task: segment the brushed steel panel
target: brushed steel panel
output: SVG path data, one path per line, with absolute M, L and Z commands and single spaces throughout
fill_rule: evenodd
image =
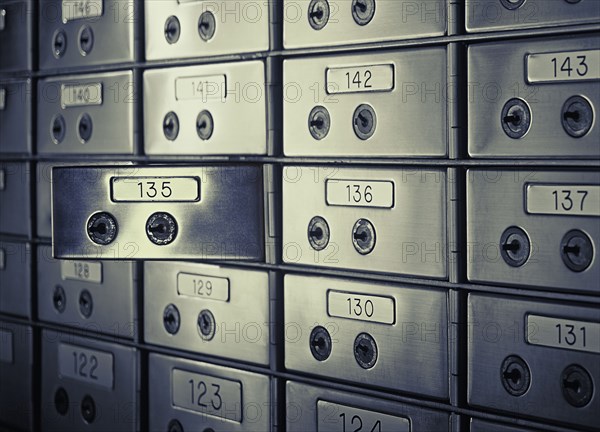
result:
M 552 26 L 581 24 L 597 22 L 600 18 L 600 4 L 593 0 L 586 0 L 578 2 L 572 2 L 561 0 L 529 0 L 522 2 L 519 7 L 511 9 L 504 7 L 502 3 L 496 0 L 466 0 L 465 8 L 466 26 L 467 32 L 483 32 L 501 30 L 511 30 Z M 518 5 L 519 1 L 512 1 L 505 4 L 514 3 Z
M 269 50 L 269 25 L 271 21 L 268 2 L 258 2 L 250 0 L 220 1 L 213 1 L 145 0 L 144 4 L 145 10 L 146 60 L 155 60 L 181 58 L 202 57 L 263 51 Z M 206 42 L 199 36 L 198 25 L 200 17 L 205 12 L 213 13 L 215 25 L 214 36 Z M 179 22 L 180 27 L 178 40 L 174 43 L 170 44 L 165 37 L 165 24 L 170 16 L 176 17 Z
M 29 238 L 31 235 L 31 214 L 30 193 L 31 187 L 31 165 L 27 162 L 10 162 L 0 161 L 0 233 L 20 236 Z
M 284 47 L 288 49 L 295 48 L 377 42 L 439 36 L 445 35 L 447 31 L 447 2 L 443 0 L 425 0 L 410 2 L 406 2 L 390 0 L 375 0 L 375 14 L 370 22 L 364 25 L 359 25 L 353 18 L 353 2 L 349 0 L 328 0 L 329 10 L 329 21 L 323 28 L 316 30 L 310 24 L 310 10 L 311 2 L 307 0 L 284 0 L 283 8 L 284 18 Z
M 176 155 L 181 154 L 200 155 L 249 154 L 264 155 L 267 151 L 267 125 L 266 112 L 268 100 L 265 70 L 266 66 L 263 61 L 243 62 L 152 70 L 144 72 L 144 123 L 145 153 L 153 155 Z M 211 83 L 215 88 L 206 89 L 207 93 L 192 99 L 192 87 L 188 86 L 183 89 L 190 98 L 178 99 L 175 91 L 179 79 L 197 77 L 199 82 L 204 77 L 218 77 L 224 77 L 224 83 Z M 208 111 L 212 117 L 213 129 L 208 139 L 201 139 L 197 131 L 197 118 L 202 111 Z M 163 130 L 164 119 L 168 112 L 173 112 L 177 115 L 179 123 L 179 132 L 175 140 L 168 140 Z
M 43 364 L 41 380 L 41 406 L 46 408 L 41 410 L 41 423 L 46 431 L 79 431 L 83 430 L 102 431 L 110 430 L 117 431 L 138 431 L 139 384 L 138 379 L 139 358 L 137 350 L 133 348 L 76 336 L 51 330 L 42 330 L 41 356 Z M 114 379 L 112 389 L 95 384 L 60 376 L 59 349 L 60 344 L 67 344 L 89 350 L 99 351 L 113 355 L 113 373 Z M 81 405 L 85 396 L 89 396 L 94 400 L 96 416 L 90 424 L 86 422 L 81 413 Z M 56 410 L 55 394 L 61 387 L 68 395 L 68 411 L 63 415 Z
M 339 168 L 335 166 L 286 166 L 283 171 L 283 262 L 309 265 L 421 276 L 443 279 L 447 277 L 446 200 L 446 174 L 443 170 L 406 168 L 402 169 L 358 168 Z M 395 205 L 392 209 L 328 206 L 326 202 L 325 181 L 341 180 L 380 181 L 391 181 L 395 184 L 394 199 Z M 359 219 L 368 219 L 372 224 L 376 233 L 375 246 L 371 253 L 364 255 L 358 252 L 353 245 L 353 227 Z M 330 239 L 326 247 L 319 251 L 314 250 L 309 241 L 308 226 L 315 215 L 324 218 L 329 225 Z
M 45 70 L 114 64 L 132 62 L 136 60 L 136 46 L 138 37 L 135 30 L 136 23 L 141 17 L 137 0 L 102 0 L 103 8 L 102 16 L 65 21 L 62 15 L 62 0 L 41 0 L 39 4 L 39 69 Z M 93 34 L 93 45 L 91 51 L 85 53 L 81 50 L 79 42 L 79 35 L 84 26 L 89 27 Z M 62 56 L 55 56 L 54 37 L 57 31 L 63 31 L 66 39 L 66 48 Z
M 446 293 L 442 290 L 418 289 L 381 284 L 356 282 L 339 279 L 286 275 L 284 282 L 284 307 L 286 334 L 285 353 L 285 365 L 287 369 L 311 373 L 331 378 L 341 379 L 365 386 L 373 386 L 447 399 L 449 390 L 447 322 L 448 322 Z M 353 293 L 393 298 L 395 303 L 395 320 L 393 324 L 381 324 L 346 318 L 337 318 L 328 313 L 328 294 L 331 290 L 345 292 L 350 299 Z M 367 333 L 374 338 L 377 346 L 377 360 L 372 368 L 364 370 L 355 359 L 354 341 L 360 333 Z M 329 331 L 332 341 L 331 355 L 325 360 L 320 362 L 311 354 L 311 330 L 320 325 Z M 397 373 L 400 368 L 409 363 L 421 365 L 409 374 Z
M 467 273 L 470 281 L 499 283 L 522 286 L 531 286 L 546 289 L 561 289 L 599 293 L 600 263 L 597 256 L 600 236 L 600 227 L 597 216 L 540 215 L 526 213 L 526 188 L 528 184 L 591 185 L 600 184 L 600 174 L 592 172 L 485 170 L 469 170 L 467 174 L 467 236 L 468 252 Z M 561 241 L 568 232 L 575 229 L 584 232 L 592 243 L 593 257 L 589 267 L 581 272 L 572 271 L 564 263 L 561 254 Z M 529 259 L 520 267 L 513 267 L 506 263 L 501 254 L 501 237 L 505 230 L 514 226 L 523 229 L 529 238 L 531 250 Z
M 535 417 L 582 426 L 595 427 L 597 423 L 597 413 L 600 408 L 600 399 L 595 388 L 591 399 L 587 405 L 577 408 L 569 404 L 563 396 L 561 385 L 563 371 L 572 364 L 576 364 L 586 369 L 596 386 L 600 377 L 600 353 L 590 353 L 526 344 L 525 339 L 528 333 L 534 336 L 539 329 L 532 327 L 526 328 L 526 314 L 538 314 L 560 318 L 596 322 L 600 321 L 600 312 L 597 308 L 568 305 L 563 302 L 548 302 L 511 299 L 507 297 L 478 294 L 470 294 L 468 302 L 469 343 L 468 352 L 468 403 L 473 406 L 486 407 L 520 416 Z M 531 374 L 531 383 L 526 393 L 520 396 L 514 396 L 506 391 L 501 380 L 502 374 L 501 370 L 504 359 L 512 354 L 521 357 L 528 366 Z
M 33 405 L 34 398 L 33 387 L 33 329 L 28 326 L 0 321 L 0 333 L 2 349 L 8 348 L 7 344 L 11 344 L 12 356 L 12 362 L 0 360 L 0 387 L 2 391 L 0 395 L 0 421 L 4 426 L 8 426 L 19 430 L 30 431 L 34 430 L 34 420 L 36 416 Z
M 264 258 L 263 217 L 263 180 L 261 167 L 252 165 L 225 165 L 221 166 L 169 167 L 58 167 L 53 169 L 53 178 L 65 178 L 62 182 L 53 182 L 53 255 L 58 258 L 125 259 L 233 259 L 259 260 Z M 143 177 L 158 177 L 167 178 L 172 176 L 197 177 L 201 183 L 201 200 L 194 202 L 112 202 L 111 197 L 111 178 L 116 177 L 138 178 Z M 96 245 L 88 236 L 86 224 L 91 216 L 97 212 L 109 212 L 116 220 L 118 227 L 117 237 L 109 245 Z M 146 223 L 153 214 L 159 212 L 168 212 L 178 224 L 177 235 L 170 244 L 159 245 L 152 242 L 146 232 Z
M 151 430 L 165 430 L 173 419 L 178 421 L 184 430 L 246 431 L 266 431 L 271 429 L 271 410 L 270 378 L 266 375 L 199 362 L 151 353 L 149 357 L 149 426 Z M 177 369 L 214 378 L 238 382 L 241 387 L 241 407 L 227 402 L 226 396 L 222 394 L 223 411 L 231 413 L 238 410 L 242 415 L 241 421 L 234 421 L 215 416 L 180 408 L 174 406 L 172 396 L 172 369 Z M 208 386 L 206 400 L 210 404 L 210 397 L 213 397 L 214 387 Z
M 0 312 L 12 315 L 16 315 L 26 317 L 31 317 L 31 305 L 32 295 L 31 291 L 32 263 L 32 251 L 30 243 L 18 243 L 14 242 L 0 241 Z
M 135 148 L 136 136 L 138 132 L 135 123 L 135 111 L 138 98 L 133 72 L 128 71 L 89 75 L 57 77 L 40 80 L 38 84 L 38 112 L 37 151 L 41 154 L 132 154 Z M 65 108 L 61 105 L 61 85 L 82 85 L 102 83 L 102 105 L 69 107 Z M 91 117 L 92 125 L 91 137 L 84 143 L 81 139 L 78 131 L 80 119 L 83 114 L 87 114 Z M 64 139 L 56 144 L 53 135 L 54 118 L 59 115 L 63 117 L 65 126 Z
M 32 106 L 31 102 L 32 94 L 32 87 L 30 78 L 22 81 L 0 82 L 0 93 L 4 93 L 4 100 L 0 102 L 0 154 L 31 154 L 32 148 L 32 118 L 31 120 Z
M 376 54 L 346 55 L 284 60 L 284 101 L 284 153 L 288 156 L 419 157 L 445 157 L 447 153 L 448 132 L 446 103 L 447 99 L 446 71 L 447 65 L 446 49 L 437 47 L 409 49 Z M 360 67 L 386 64 L 394 66 L 395 74 L 392 91 L 378 92 L 328 93 L 327 70 L 331 68 Z M 374 134 L 365 141 L 354 132 L 353 121 L 355 111 L 361 104 L 369 104 L 376 114 L 376 125 Z M 330 119 L 329 131 L 325 137 L 318 140 L 313 137 L 309 128 L 311 111 L 318 106 L 325 107 L 329 113 Z M 395 3 L 386 0 L 383 4 Z
M 541 432 L 542 430 L 537 428 L 535 429 L 520 427 L 507 424 L 497 423 L 474 418 L 470 419 L 470 432 Z
M 137 331 L 137 321 L 135 311 L 136 287 L 134 283 L 134 264 L 130 262 L 115 262 L 107 261 L 98 263 L 101 267 L 101 282 L 90 282 L 83 279 L 77 280 L 65 278 L 66 274 L 61 271 L 61 264 L 74 265 L 72 262 L 53 259 L 51 247 L 39 245 L 37 258 L 37 302 L 38 318 L 43 321 L 66 325 L 88 332 L 98 332 L 117 337 L 134 338 Z M 55 306 L 55 295 L 60 288 L 64 294 L 65 301 L 64 308 Z M 81 300 L 87 300 L 87 296 L 83 291 L 88 291 L 92 302 L 88 316 L 87 305 L 80 305 Z M 78 264 L 92 263 L 79 261 Z
M 148 343 L 160 345 L 247 362 L 269 365 L 269 342 L 270 338 L 269 323 L 269 278 L 267 272 L 237 269 L 219 266 L 178 262 L 145 262 L 144 267 L 144 340 Z M 214 300 L 210 297 L 184 295 L 178 294 L 182 287 L 178 285 L 179 274 L 197 275 L 198 280 L 222 278 L 227 280 L 229 295 L 227 301 Z M 207 340 L 201 336 L 198 326 L 199 312 L 207 310 L 214 316 L 215 330 L 211 339 Z M 176 307 L 180 316 L 180 324 L 176 335 L 167 332 L 163 323 L 164 309 L 171 304 Z
M 36 24 L 34 21 L 34 1 L 30 0 L 24 1 L 3 1 L 0 7 L 0 71 L 4 72 L 27 71 L 32 70 L 33 34 L 33 29 Z
M 291 381 L 286 381 L 286 431 L 294 432 L 316 431 L 318 426 L 317 401 L 325 401 L 371 411 L 409 419 L 411 432 L 440 431 L 449 431 L 450 418 L 448 414 L 440 411 L 368 397 L 355 393 L 343 392 L 322 387 L 313 386 Z M 340 412 L 331 412 L 332 425 L 341 431 L 343 425 L 337 422 Z M 357 428 L 359 424 L 357 420 L 352 428 Z
M 592 36 L 569 37 L 475 44 L 468 47 L 468 150 L 471 157 L 589 157 L 595 159 L 599 157 L 598 142 L 600 138 L 597 118 L 600 105 L 600 83 L 596 81 L 581 81 L 540 83 L 530 84 L 527 78 L 527 54 L 552 53 L 600 49 L 600 40 L 597 34 Z M 591 104 L 595 118 L 588 133 L 580 138 L 571 137 L 563 127 L 561 118 L 563 107 L 571 96 L 583 96 Z M 519 139 L 509 137 L 502 127 L 503 108 L 512 98 L 519 98 L 527 104 L 531 113 L 531 124 L 528 132 Z M 565 1 L 553 1 L 553 4 L 570 5 Z M 577 67 L 580 60 L 572 59 L 573 68 Z M 600 3 L 592 2 L 599 7 Z

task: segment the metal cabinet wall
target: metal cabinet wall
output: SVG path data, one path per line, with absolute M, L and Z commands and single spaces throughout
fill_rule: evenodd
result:
M 585 432 L 598 430 L 600 371 L 600 157 L 598 115 L 600 108 L 600 0 L 563 0 L 0 0 L 0 429 L 23 431 L 320 431 Z

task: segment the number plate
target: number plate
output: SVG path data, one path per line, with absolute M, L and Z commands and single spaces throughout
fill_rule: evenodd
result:
M 111 177 L 112 201 L 117 202 L 193 202 L 200 200 L 200 179 L 195 177 Z
M 568 320 L 535 315 L 528 315 L 526 318 L 526 339 L 529 344 L 588 352 L 600 354 L 600 323 Z
M 64 281 L 68 279 L 96 283 L 102 283 L 102 263 L 98 262 L 79 261 L 61 260 L 61 276 Z
M 392 208 L 394 205 L 394 183 L 390 181 L 369 181 L 337 180 L 326 180 L 326 201 L 328 205 L 333 206 L 367 207 L 378 208 Z
M 102 83 L 89 83 L 91 84 L 71 85 L 61 85 L 61 104 L 63 108 L 85 106 L 91 106 L 102 105 Z
M 175 80 L 175 96 L 177 100 L 183 100 L 198 99 L 203 101 L 212 100 L 225 100 L 227 92 L 226 79 L 225 75 L 214 75 L 216 76 L 193 77 L 183 77 Z
M 241 383 L 236 381 L 228 380 L 189 372 L 177 369 L 172 369 L 172 389 L 173 405 L 177 407 L 195 411 L 211 416 L 223 418 L 241 423 L 242 415 L 242 404 Z
M 526 202 L 527 212 L 531 214 L 547 214 L 577 216 L 593 216 L 600 217 L 600 186 L 592 185 L 550 185 L 528 184 L 526 187 L 527 195 Z
M 0 329 L 0 362 L 9 363 L 13 363 L 13 335 L 11 331 Z
M 380 413 L 319 400 L 317 403 L 317 408 L 318 432 L 362 431 L 387 432 L 387 431 L 402 432 L 410 432 L 410 421 L 406 418 Z
M 395 324 L 395 300 L 391 297 L 364 295 L 349 292 L 329 291 L 327 295 L 328 314 L 333 317 L 338 317 L 356 320 L 374 322 L 386 324 Z
M 600 80 L 600 51 L 596 50 L 587 50 L 585 51 L 577 51 L 527 55 L 527 81 L 531 83 L 536 83 L 570 81 Z
M 338 68 L 333 68 L 327 69 L 326 76 L 326 85 L 327 93 L 331 94 L 363 92 L 384 92 L 393 90 L 394 86 L 394 66 L 390 64 L 385 65 L 381 65 L 354 67 Z
M 183 273 L 179 273 L 177 276 L 177 291 L 179 295 L 205 299 L 209 299 L 227 302 L 229 301 L 229 280 L 225 278 L 195 274 Z
M 113 388 L 113 355 L 110 353 L 93 350 L 73 345 L 65 344 L 60 344 L 58 350 L 59 376 L 73 379 L 87 383 L 89 383 L 108 388 Z
M 103 14 L 103 0 L 62 0 L 62 19 L 65 24 L 69 21 L 88 18 L 99 17 Z

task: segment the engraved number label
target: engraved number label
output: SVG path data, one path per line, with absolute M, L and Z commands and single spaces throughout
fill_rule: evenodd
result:
M 177 369 L 172 369 L 172 389 L 173 405 L 178 407 L 203 413 L 207 415 L 223 418 L 237 422 L 241 422 L 242 404 L 241 384 L 239 382 L 196 373 L 189 372 Z
M 327 93 L 331 94 L 361 92 L 392 91 L 394 87 L 394 66 L 390 64 L 385 65 L 379 65 L 355 67 L 335 68 L 327 69 L 326 78 L 326 85 Z
M 83 106 L 87 106 L 102 105 L 102 83 L 90 83 L 88 84 L 83 84 L 77 85 L 65 84 L 61 85 L 61 104 L 63 108 Z
M 328 291 L 327 297 L 328 313 L 330 316 L 353 319 L 363 321 L 375 322 L 387 324 L 393 324 L 395 321 L 395 301 L 393 297 L 378 296 L 336 291 Z
M 113 387 L 113 355 L 110 353 L 88 349 L 83 347 L 67 344 L 60 344 L 58 349 L 59 365 L 59 372 L 62 377 L 67 377 L 81 381 L 96 384 L 100 386 L 111 388 Z
M 98 262 L 79 261 L 61 260 L 61 276 L 63 280 L 69 279 L 97 283 L 102 283 L 102 263 Z
M 191 202 L 200 200 L 200 180 L 195 177 L 115 177 L 111 179 L 112 191 L 112 199 L 117 202 L 121 201 L 154 202 L 158 201 L 171 202 Z
M 318 432 L 410 432 L 410 423 L 408 419 L 385 414 L 319 400 L 317 403 Z
M 185 273 L 179 273 L 177 276 L 177 290 L 179 295 L 187 296 L 191 297 L 223 301 L 227 302 L 229 299 L 229 280 L 225 278 L 195 274 Z
M 215 76 L 191 77 L 177 78 L 175 82 L 175 95 L 177 100 L 183 100 L 198 99 L 203 101 L 212 100 L 225 100 L 227 92 L 225 75 L 217 75 Z
M 600 354 L 600 322 L 588 322 L 563 319 L 534 315 L 527 315 L 527 342 L 534 345 L 538 345 L 561 348 L 578 351 L 590 352 Z
M 62 0 L 62 14 L 63 24 L 73 20 L 97 17 L 103 16 L 103 0 Z
M 600 186 L 592 185 L 539 185 L 529 184 L 527 187 L 527 212 L 533 214 L 549 214 L 579 216 L 600 216 Z
M 580 51 L 538 54 L 532 54 L 527 56 L 527 78 L 530 83 L 543 82 L 565 81 L 600 80 L 600 51 L 596 50 L 587 50 L 585 51 Z
M 369 207 L 378 208 L 392 208 L 394 205 L 394 186 L 393 182 L 387 181 L 365 181 L 343 180 L 330 179 L 326 181 L 326 200 L 328 205 L 335 206 Z

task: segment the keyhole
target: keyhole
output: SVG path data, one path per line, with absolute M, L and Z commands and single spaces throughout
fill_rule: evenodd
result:
M 150 228 L 150 231 L 154 233 L 159 233 L 164 234 L 167 230 L 167 228 L 165 224 L 159 224 Z
M 323 127 L 324 123 L 323 119 L 319 118 L 316 119 L 311 121 L 311 126 L 316 127 L 319 129 L 320 129 Z
M 511 123 L 516 126 L 520 124 L 521 122 L 521 116 L 517 114 L 512 114 L 514 115 L 509 115 L 503 118 L 506 123 Z
M 320 7 L 316 10 L 311 12 L 310 14 L 311 18 L 316 18 L 320 20 L 323 17 L 324 13 L 323 9 Z
M 563 384 L 565 388 L 575 391 L 577 394 L 581 393 L 582 389 L 582 387 L 580 381 L 578 380 L 568 381 L 570 380 L 564 380 Z
M 517 368 L 513 369 L 509 372 L 508 371 L 503 374 L 505 379 L 510 380 L 515 384 L 518 384 L 521 380 L 521 373 Z
M 369 123 L 368 119 L 362 114 L 360 114 L 359 113 L 358 118 L 361 122 L 363 128 L 367 128 L 367 127 Z
M 107 225 L 104 223 L 100 223 L 94 227 L 92 227 L 92 232 L 94 232 L 98 233 L 102 235 L 107 233 Z
M 564 248 L 564 252 L 567 254 L 572 254 L 576 256 L 579 256 L 580 252 L 580 247 L 577 245 L 573 245 L 575 246 L 565 246 Z
M 369 351 L 369 350 L 368 346 L 361 344 L 360 343 L 357 347 L 357 353 L 358 351 L 360 355 L 361 351 L 363 355 L 366 355 Z M 360 353 L 359 351 L 360 349 Z
M 170 315 L 167 315 L 166 319 L 167 323 L 172 324 L 174 323 L 175 319 L 174 320 L 174 315 L 172 314 L 168 314 Z
M 367 5 L 364 3 L 360 2 L 356 2 L 355 4 L 360 10 L 360 11 L 364 13 L 367 9 Z
M 519 241 L 517 240 L 513 240 L 512 242 L 504 244 L 502 248 L 506 251 L 510 251 L 514 252 L 518 251 L 521 247 L 521 245 Z
M 571 119 L 577 122 L 580 120 L 580 112 L 578 111 L 566 111 L 564 115 L 565 119 Z
M 325 344 L 325 339 L 322 337 L 320 337 L 312 341 L 312 345 L 317 348 L 324 348 Z
M 318 227 L 316 228 L 310 232 L 311 236 L 319 240 L 323 238 L 323 230 L 320 228 Z
M 368 235 L 367 232 L 363 231 L 364 232 L 360 232 L 354 233 L 354 239 L 358 240 L 365 241 L 368 239 Z

